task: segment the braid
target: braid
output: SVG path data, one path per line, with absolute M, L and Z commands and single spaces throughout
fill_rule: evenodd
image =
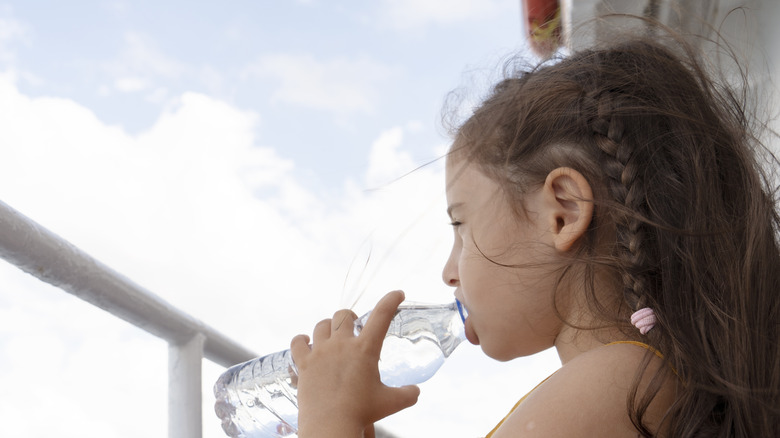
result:
M 644 162 L 641 158 L 641 149 L 632 147 L 625 138 L 624 117 L 619 114 L 621 107 L 626 105 L 625 99 L 615 92 L 603 92 L 594 96 L 592 92 L 584 96 L 585 110 L 590 111 L 591 117 L 587 117 L 595 144 L 601 152 L 604 172 L 607 177 L 607 188 L 618 208 L 614 212 L 617 235 L 616 242 L 616 254 L 621 262 L 621 271 L 624 288 L 624 298 L 634 311 L 645 306 L 649 296 L 647 276 L 650 271 L 645 239 L 647 229 L 642 218 L 645 217 L 646 207 L 645 185 L 640 177 L 640 164 Z
M 683 384 L 663 420 L 665 435 L 679 437 L 710 436 L 729 437 L 780 436 L 780 342 L 780 301 L 777 294 L 780 289 L 780 216 L 774 203 L 775 182 L 762 166 L 778 162 L 753 130 L 765 124 L 756 119 L 749 92 L 735 92 L 725 84 L 711 80 L 697 53 L 682 40 L 653 41 L 641 39 L 604 48 L 582 51 L 557 62 L 519 73 L 499 84 L 457 133 L 471 159 L 502 184 L 517 205 L 518 217 L 523 220 L 523 195 L 543 183 L 551 170 L 567 166 L 580 172 L 593 187 L 595 210 L 586 235 L 575 249 L 563 255 L 557 284 L 584 280 L 583 295 L 594 318 L 593 329 L 608 325 L 622 330 L 625 337 L 639 336 L 628 324 L 630 314 L 647 307 L 656 310 L 658 327 L 641 340 L 663 354 L 668 366 L 652 373 L 650 385 L 640 384 L 648 369 L 649 359 L 637 372 L 627 410 L 641 436 L 654 436 L 658 429 L 647 424 L 645 415 L 671 368 Z

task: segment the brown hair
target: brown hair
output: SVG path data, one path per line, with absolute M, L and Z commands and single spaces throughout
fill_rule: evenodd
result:
M 594 188 L 594 219 L 562 276 L 577 273 L 586 279 L 589 304 L 600 317 L 638 336 L 627 324 L 631 312 L 647 305 L 655 310 L 659 322 L 642 340 L 660 351 L 681 382 L 681 390 L 664 418 L 663 430 L 673 437 L 780 437 L 780 254 L 777 237 L 779 220 L 770 178 L 761 166 L 764 159 L 776 162 L 754 133 L 755 119 L 748 113 L 745 93 L 735 91 L 709 76 L 695 51 L 679 39 L 674 48 L 643 38 L 608 47 L 582 51 L 510 76 L 499 83 L 456 133 L 460 153 L 502 184 L 508 195 L 520 203 L 523 193 L 544 182 L 547 173 L 559 166 L 570 166 L 584 175 Z M 633 422 L 643 436 L 654 436 L 642 419 L 664 376 L 659 374 L 646 391 L 638 391 L 641 369 L 627 406 Z M 605 272 L 623 291 L 611 304 L 598 297 L 594 279 Z

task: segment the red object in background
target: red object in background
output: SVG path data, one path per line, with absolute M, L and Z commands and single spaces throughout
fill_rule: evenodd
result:
M 539 56 L 544 58 L 548 58 L 562 45 L 561 28 L 561 19 L 560 4 L 558 0 L 523 0 L 524 11 L 528 33 L 529 43 L 533 51 Z

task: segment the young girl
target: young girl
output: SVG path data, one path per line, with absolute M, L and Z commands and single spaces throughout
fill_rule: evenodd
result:
M 762 169 L 763 149 L 737 96 L 709 78 L 695 55 L 642 39 L 596 50 L 585 51 L 504 80 L 458 130 L 446 164 L 447 201 L 456 239 L 443 272 L 444 281 L 468 310 L 466 336 L 490 357 L 504 361 L 556 347 L 563 366 L 521 400 L 488 437 L 780 437 L 780 253 L 777 240 L 778 218 L 770 182 Z M 373 437 L 373 422 L 416 403 L 418 387 L 387 388 L 380 383 L 377 365 L 382 339 L 403 293 L 393 291 L 379 302 L 363 332 L 356 338 L 350 329 L 354 314 L 343 310 L 314 327 L 312 348 L 303 334 L 290 344 L 298 369 L 299 437 Z

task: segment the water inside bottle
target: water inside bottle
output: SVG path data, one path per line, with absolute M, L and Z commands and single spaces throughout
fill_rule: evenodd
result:
M 297 433 L 297 377 L 290 351 L 286 350 L 272 354 L 232 367 L 221 376 L 215 385 L 214 390 L 217 401 L 215 405 L 216 414 L 222 419 L 222 426 L 228 436 L 240 438 L 268 437 L 273 438 L 294 437 Z M 456 303 L 445 305 L 434 305 L 404 302 L 392 320 L 381 350 L 379 368 L 381 380 L 388 386 L 399 386 L 422 383 L 434 375 L 457 345 L 465 339 L 463 324 L 465 310 Z M 355 322 L 355 331 L 357 336 L 369 317 L 368 313 Z
M 387 336 L 384 341 L 379 364 L 381 380 L 385 385 L 396 387 L 424 382 L 434 375 L 444 362 L 445 357 L 438 343 L 428 338 L 420 338 L 416 340 L 392 336 Z
M 296 382 L 297 374 L 289 372 L 293 367 L 289 350 L 266 356 L 260 360 L 248 362 L 234 369 L 232 373 L 223 375 L 215 387 L 220 387 L 215 408 L 217 414 L 223 421 L 223 428 L 227 435 L 233 437 L 247 437 L 245 431 L 256 431 L 251 436 L 276 437 L 296 436 L 298 415 Z
M 434 375 L 452 351 L 464 338 L 462 320 L 452 312 L 454 305 L 445 306 L 414 303 L 404 303 L 392 321 L 383 344 L 380 356 L 379 369 L 382 382 L 389 386 L 399 386 L 422 383 Z

